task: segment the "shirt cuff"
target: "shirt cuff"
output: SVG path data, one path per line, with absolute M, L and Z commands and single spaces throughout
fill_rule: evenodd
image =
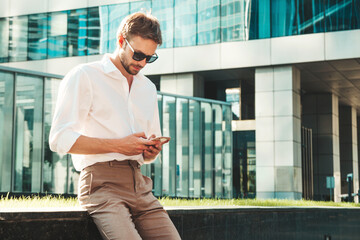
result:
M 65 131 L 59 137 L 58 142 L 57 151 L 60 155 L 64 155 L 68 153 L 76 141 L 81 135 L 81 134 L 71 131 Z

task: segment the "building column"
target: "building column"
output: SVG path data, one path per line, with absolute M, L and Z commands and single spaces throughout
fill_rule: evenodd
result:
M 275 67 L 257 68 L 255 71 L 255 99 L 256 133 L 256 194 L 258 199 L 277 198 L 302 199 L 301 145 L 300 84 L 300 72 L 295 66 L 283 66 L 281 67 Z
M 340 174 L 340 164 L 339 129 L 339 113 L 338 97 L 331 93 L 323 93 L 319 94 L 305 94 L 302 99 L 302 124 L 306 127 L 312 129 L 313 135 L 313 160 L 314 192 L 314 200 L 330 200 L 330 191 L 326 185 L 326 177 L 331 177 L 332 175 L 335 179 L 335 187 L 333 191 L 334 197 L 334 201 L 339 202 L 340 200 L 341 189 Z
M 341 194 L 348 194 L 348 189 L 347 174 L 352 173 L 353 175 L 353 183 L 352 192 L 358 192 L 359 187 L 358 164 L 357 134 L 357 123 L 356 110 L 354 107 L 346 106 L 340 106 L 339 111 L 339 118 L 340 156 L 341 183 Z M 355 201 L 358 202 L 358 198 L 355 198 Z
M 195 73 L 186 73 L 184 74 L 180 74 L 162 75 L 160 79 L 160 91 L 165 93 L 169 93 L 188 96 L 200 97 L 204 97 L 204 81 L 203 77 Z

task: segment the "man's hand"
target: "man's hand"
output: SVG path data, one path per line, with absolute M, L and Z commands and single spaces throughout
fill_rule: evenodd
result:
M 133 134 L 121 139 L 119 139 L 119 143 L 118 148 L 119 146 L 118 152 L 128 156 L 141 154 L 145 151 L 150 149 L 150 147 L 156 144 L 158 144 L 154 141 L 153 141 L 146 139 L 145 132 L 140 132 L 142 133 L 137 133 Z
M 113 153 L 120 153 L 129 156 L 134 155 L 143 154 L 145 150 L 150 150 L 150 147 L 159 143 L 157 141 L 153 141 L 146 139 L 144 132 L 136 133 L 125 137 L 120 139 L 106 139 L 94 138 L 81 135 L 77 140 L 68 153 L 77 154 L 90 154 Z
M 162 145 L 165 143 L 161 143 L 160 141 L 151 141 L 156 143 L 154 145 L 147 147 L 149 148 L 143 151 L 144 161 L 147 162 L 154 160 L 158 154 L 159 154 L 162 149 Z M 157 137 L 153 134 L 147 139 L 152 140 L 150 139 Z

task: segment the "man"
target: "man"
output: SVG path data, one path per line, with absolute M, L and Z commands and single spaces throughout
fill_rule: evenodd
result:
M 140 167 L 143 163 L 152 163 L 163 147 L 161 142 L 150 139 L 161 135 L 157 102 L 157 93 L 154 84 L 139 72 L 145 65 L 157 60 L 156 49 L 162 42 L 159 22 L 153 16 L 141 13 L 135 13 L 125 18 L 122 22 L 117 33 L 118 45 L 116 51 L 111 55 L 107 53 L 101 61 L 80 65 L 69 72 L 61 82 L 58 98 L 49 140 L 51 149 L 61 154 L 71 153 L 74 165 L 77 170 L 81 170 L 78 195 L 81 206 L 85 208 L 93 218 L 103 238 L 108 239 L 180 239 L 177 231 L 166 212 L 152 193 L 152 183 L 151 179 L 141 174 Z

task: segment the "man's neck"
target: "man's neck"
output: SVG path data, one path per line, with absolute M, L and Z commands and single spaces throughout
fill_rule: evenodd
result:
M 122 64 L 120 60 L 119 53 L 117 49 L 110 57 L 111 61 L 127 80 L 129 84 L 129 86 L 131 86 L 133 79 L 133 77 L 134 75 L 129 74 L 125 69 Z

